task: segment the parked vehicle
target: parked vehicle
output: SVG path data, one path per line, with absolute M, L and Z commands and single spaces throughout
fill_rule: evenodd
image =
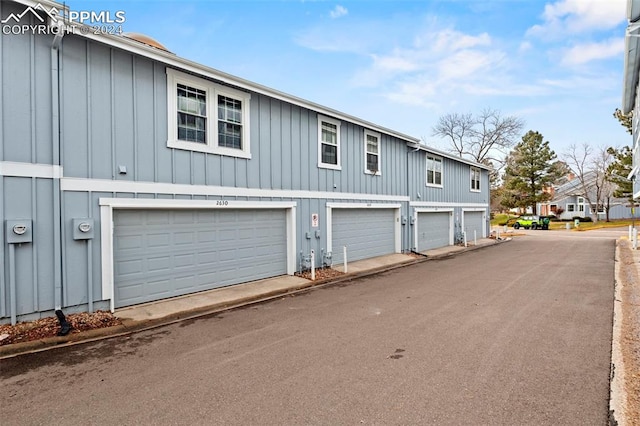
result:
M 550 218 L 549 216 L 525 215 L 517 218 L 513 225 L 514 229 L 524 228 L 527 229 L 541 229 L 545 230 L 549 228 Z

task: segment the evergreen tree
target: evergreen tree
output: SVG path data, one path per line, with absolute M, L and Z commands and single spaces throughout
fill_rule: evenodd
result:
M 507 204 L 513 204 L 522 208 L 531 207 L 535 215 L 537 211 L 536 203 L 547 201 L 552 195 L 542 190 L 550 186 L 557 177 L 553 162 L 557 157 L 554 151 L 550 149 L 548 141 L 544 141 L 541 133 L 530 130 L 515 147 L 509 156 L 505 170 L 505 186 L 510 194 L 506 198 Z
M 629 114 L 623 114 L 621 110 L 617 108 L 613 114 L 614 117 L 619 121 L 622 126 L 626 128 L 627 132 L 632 135 L 632 125 L 633 115 L 631 111 Z
M 627 198 L 632 201 L 633 189 L 633 182 L 627 178 L 632 169 L 632 151 L 630 147 L 626 146 L 621 149 L 616 149 L 611 147 L 607 149 L 607 152 L 612 155 L 614 159 L 607 169 L 608 175 L 608 180 L 617 186 L 612 195 L 617 198 Z

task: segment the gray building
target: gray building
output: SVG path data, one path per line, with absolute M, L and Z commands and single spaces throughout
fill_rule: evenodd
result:
M 0 43 L 0 221 L 5 228 L 0 235 L 0 255 L 4 267 L 0 276 L 0 322 L 27 320 L 51 315 L 56 308 L 71 312 L 118 308 L 304 270 L 311 249 L 316 253 L 316 267 L 341 263 L 344 246 L 350 261 L 394 253 L 417 251 L 454 244 L 465 231 L 468 239 L 488 236 L 489 188 L 488 170 L 483 166 L 426 147 L 415 138 L 178 57 L 143 37 L 58 31 L 2 32 Z M 50 1 L 1 0 L 0 15 L 2 22 L 41 25 L 37 16 L 64 6 Z M 66 25 L 54 12 L 45 17 L 47 28 Z
M 640 0 L 627 0 L 627 11 L 628 25 L 625 38 L 625 55 L 623 75 L 623 87 L 622 112 L 626 114 L 633 113 L 632 125 L 633 143 L 632 149 L 633 161 L 633 168 L 628 178 L 633 180 L 633 196 L 634 200 L 640 200 L 640 104 L 638 86 L 640 74 Z

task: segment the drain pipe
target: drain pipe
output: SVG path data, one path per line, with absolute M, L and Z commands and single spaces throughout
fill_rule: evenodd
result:
M 9 244 L 9 279 L 10 301 L 10 305 L 11 325 L 16 325 L 17 321 L 17 317 L 16 313 L 17 309 L 16 293 L 15 260 L 15 244 Z
M 59 332 L 56 334 L 59 336 L 65 336 L 69 333 L 71 329 L 71 325 L 66 319 L 62 311 L 61 310 L 57 310 L 56 309 L 55 314 L 59 322 L 61 328 Z
M 88 271 L 87 284 L 87 288 L 88 292 L 87 296 L 88 300 L 88 307 L 89 313 L 94 313 L 93 300 L 94 299 L 93 292 L 93 270 L 92 247 L 92 241 L 90 238 L 87 242 L 87 257 L 88 255 L 87 264 Z
M 54 38 L 51 49 L 51 84 L 52 98 L 51 102 L 52 114 L 51 120 L 52 132 L 52 137 L 53 165 L 61 166 L 60 108 L 60 96 L 59 51 L 64 33 L 64 25 L 59 20 L 58 25 L 58 30 Z M 62 224 L 61 213 L 61 196 L 60 179 L 62 176 L 62 171 L 59 176 L 53 176 L 53 214 L 54 218 L 53 229 L 54 244 L 53 247 L 53 262 L 54 298 L 55 310 L 61 309 L 63 301 L 62 274 L 62 233 L 61 228 Z

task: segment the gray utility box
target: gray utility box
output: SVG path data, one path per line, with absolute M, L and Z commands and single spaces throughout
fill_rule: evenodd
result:
M 33 227 L 31 219 L 18 219 L 16 220 L 7 220 L 5 230 L 6 228 L 6 239 L 7 243 L 12 244 L 31 243 L 33 238 Z
M 88 240 L 94 238 L 94 220 L 90 218 L 77 218 L 72 220 L 73 236 L 73 240 Z

